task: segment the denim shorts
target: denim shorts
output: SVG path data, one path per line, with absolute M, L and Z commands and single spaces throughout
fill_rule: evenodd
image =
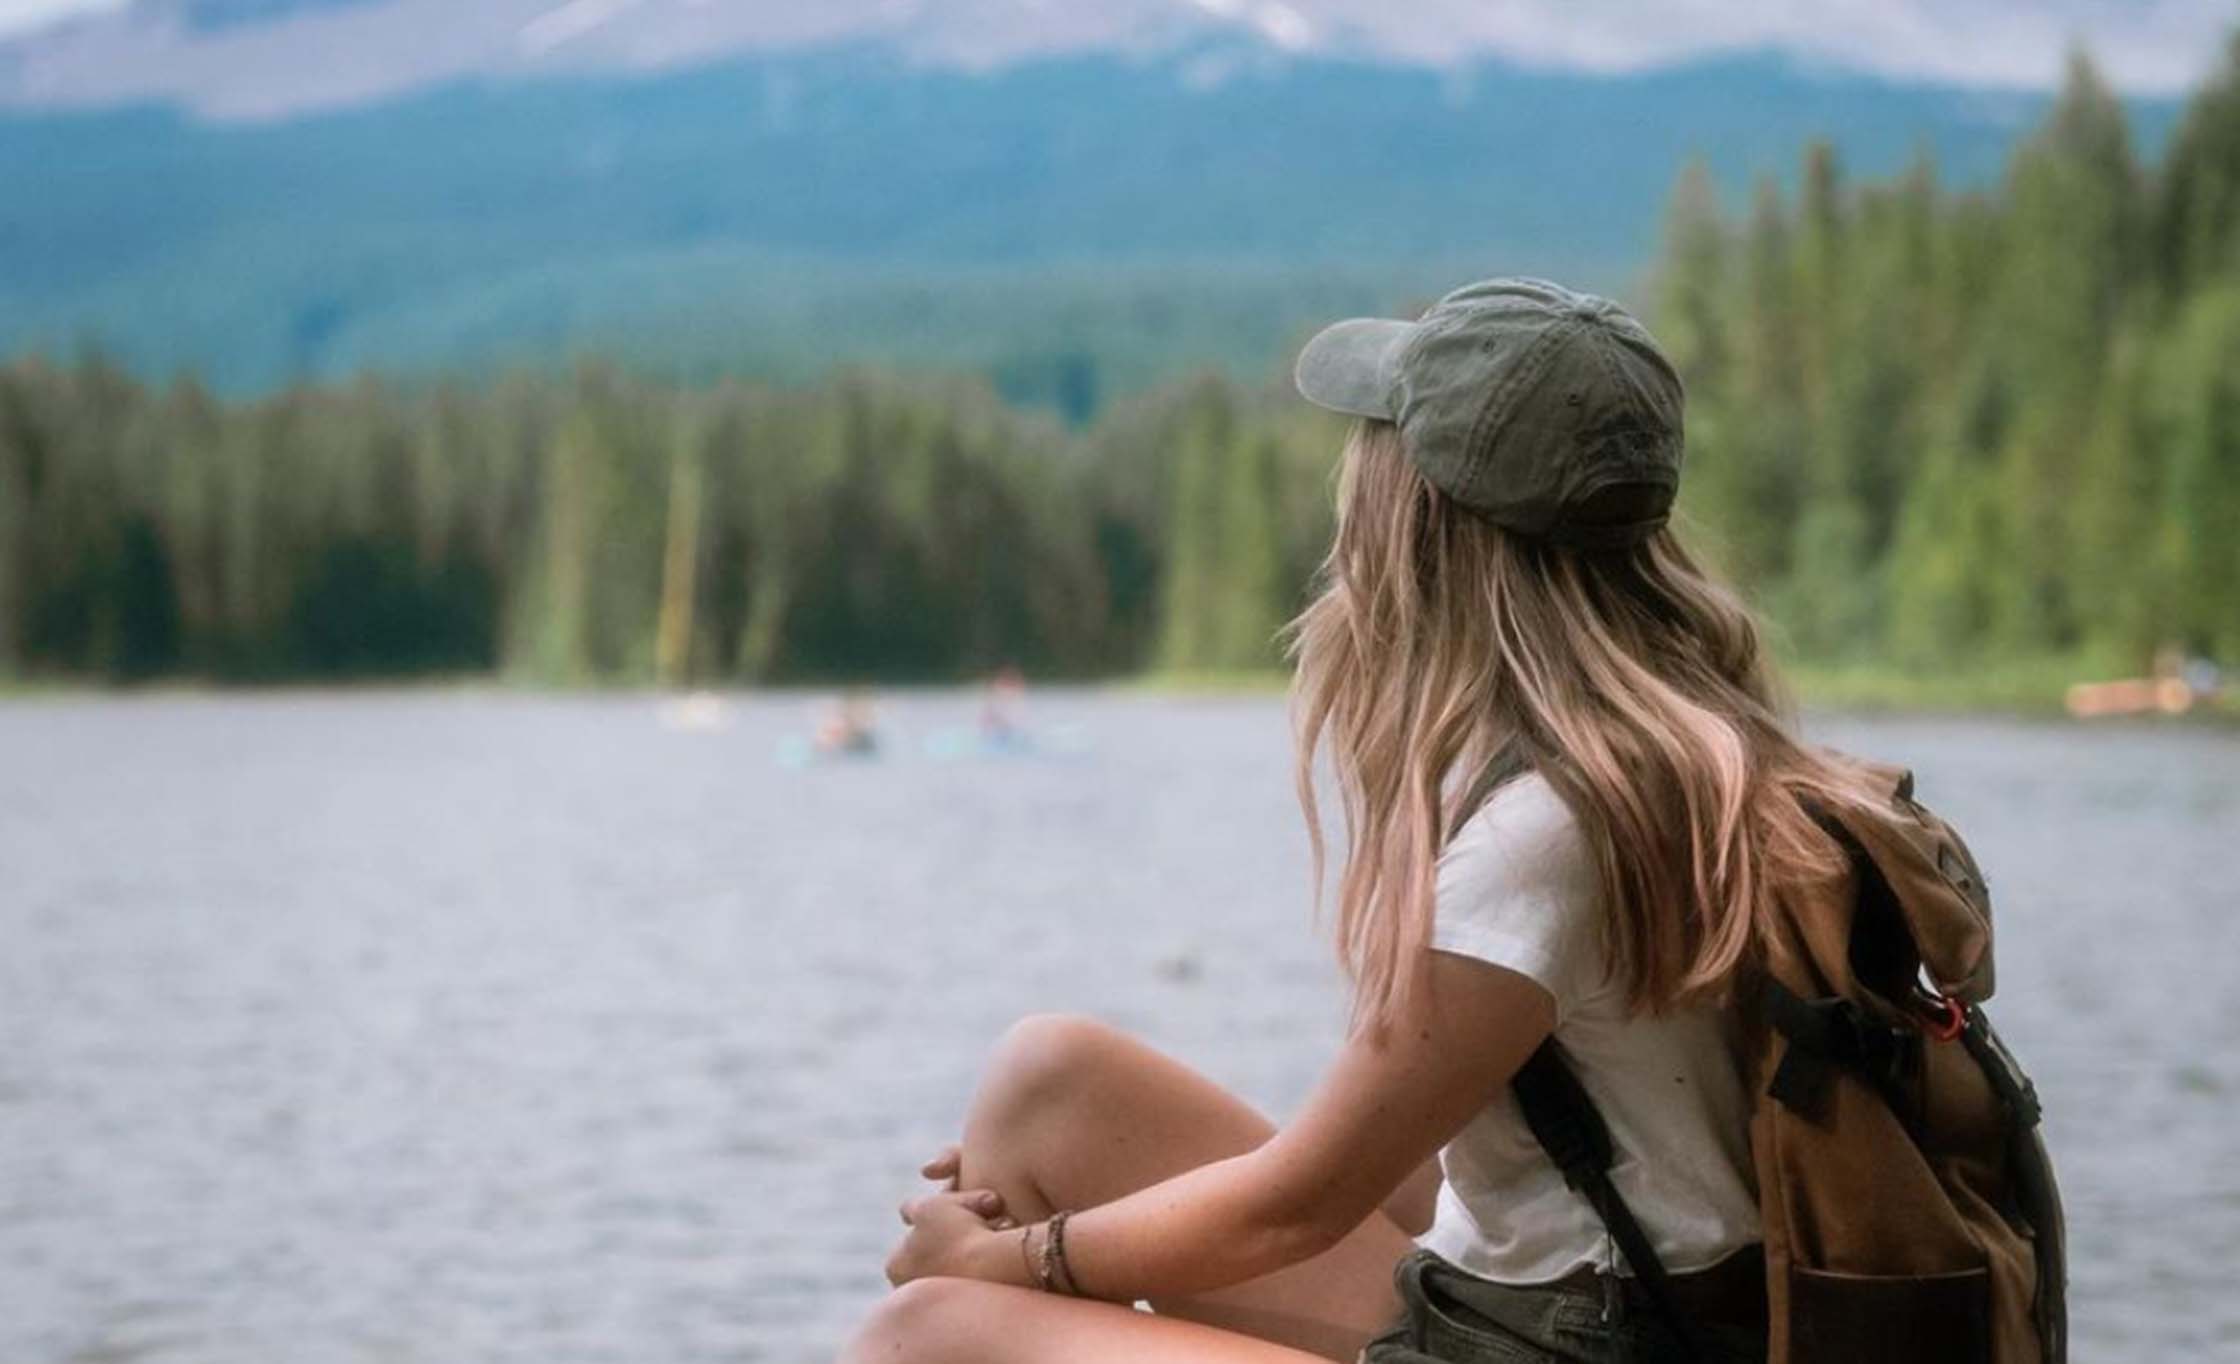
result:
M 1686 1358 L 1672 1332 L 1655 1312 L 1640 1307 L 1614 1279 L 1596 1290 L 1570 1282 L 1529 1286 L 1499 1285 L 1461 1270 L 1430 1251 L 1420 1249 L 1402 1258 L 1395 1270 L 1395 1285 L 1404 1307 L 1400 1320 L 1362 1349 L 1359 1364 L 1661 1364 Z M 1698 1323 L 1696 1329 L 1711 1357 L 1702 1364 L 1763 1364 L 1767 1350 L 1763 1329 Z

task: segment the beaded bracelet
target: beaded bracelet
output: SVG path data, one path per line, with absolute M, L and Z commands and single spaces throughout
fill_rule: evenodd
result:
M 1061 1229 L 1065 1213 L 1061 1212 L 1052 1217 L 1045 1225 L 1045 1236 L 1042 1246 L 1036 1274 L 1037 1284 L 1042 1291 L 1051 1292 L 1060 1291 L 1057 1274 Z
M 1083 1292 L 1066 1255 L 1064 1240 L 1064 1228 L 1071 1211 L 1060 1211 L 1050 1219 L 1049 1232 L 1049 1257 L 1055 1272 L 1054 1276 L 1064 1291 L 1073 1296 L 1083 1296 Z

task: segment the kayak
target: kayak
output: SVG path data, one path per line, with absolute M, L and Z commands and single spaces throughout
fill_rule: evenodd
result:
M 992 731 L 978 726 L 954 726 L 930 731 L 921 742 L 926 756 L 941 761 L 979 759 L 1031 758 L 1044 759 L 1076 757 L 1088 752 L 1087 739 L 1077 727 L 1056 726 L 1033 729 L 1019 728 Z
M 781 765 L 792 769 L 827 763 L 854 763 L 870 761 L 882 756 L 881 746 L 874 740 L 842 746 L 823 746 L 808 738 L 791 736 L 779 740 L 775 756 Z

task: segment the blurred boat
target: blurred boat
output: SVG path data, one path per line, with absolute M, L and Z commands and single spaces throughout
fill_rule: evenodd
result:
M 2192 708 L 2196 699 L 2190 687 L 2182 680 L 2173 678 L 2146 678 L 2072 684 L 2067 690 L 2065 704 L 2069 714 L 2077 718 L 2096 718 L 2150 714 L 2181 714 Z
M 845 741 L 834 742 L 818 737 L 789 736 L 780 740 L 776 752 L 777 761 L 784 767 L 800 768 L 823 763 L 868 761 L 881 756 L 881 746 L 873 735 L 864 732 Z
M 2153 714 L 2179 715 L 2214 701 L 2224 688 L 2221 672 L 2209 659 L 2183 658 L 2168 650 L 2157 659 L 2154 677 L 2076 683 L 2068 688 L 2065 698 L 2066 709 L 2073 717 L 2085 719 Z
M 817 725 L 812 737 L 781 740 L 778 753 L 780 762 L 790 767 L 828 760 L 861 760 L 878 756 L 882 749 L 874 706 L 868 692 L 852 688 L 835 699 Z
M 1085 732 L 1074 726 L 1014 727 L 993 729 L 982 726 L 953 726 L 929 732 L 921 742 L 925 756 L 941 761 L 973 759 L 1062 758 L 1078 757 L 1090 750 Z
M 710 732 L 728 728 L 732 718 L 728 704 L 717 694 L 706 692 L 696 692 L 665 702 L 659 712 L 659 723 L 666 729 L 685 732 Z

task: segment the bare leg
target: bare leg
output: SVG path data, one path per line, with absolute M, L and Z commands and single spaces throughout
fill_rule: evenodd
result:
M 1323 1364 L 1323 1357 L 1230 1331 L 1114 1305 L 962 1279 L 932 1278 L 912 1282 L 885 1297 L 841 1356 L 840 1364 Z
M 1274 1132 L 1268 1120 L 1202 1075 L 1116 1030 L 1079 1017 L 1037 1016 L 1014 1026 L 1002 1041 L 970 1106 L 963 1136 L 962 1188 L 996 1188 L 1020 1221 L 1039 1219 L 1058 1209 L 1094 1206 L 1198 1166 L 1255 1148 Z M 1347 1360 L 1398 1312 L 1390 1281 L 1394 1263 L 1411 1247 L 1409 1236 L 1381 1212 L 1316 1259 L 1220 1292 L 1151 1304 L 1164 1317 L 1211 1326 L 1326 1357 Z M 1064 1349 L 1044 1354 L 1075 1358 L 1070 1335 Z

